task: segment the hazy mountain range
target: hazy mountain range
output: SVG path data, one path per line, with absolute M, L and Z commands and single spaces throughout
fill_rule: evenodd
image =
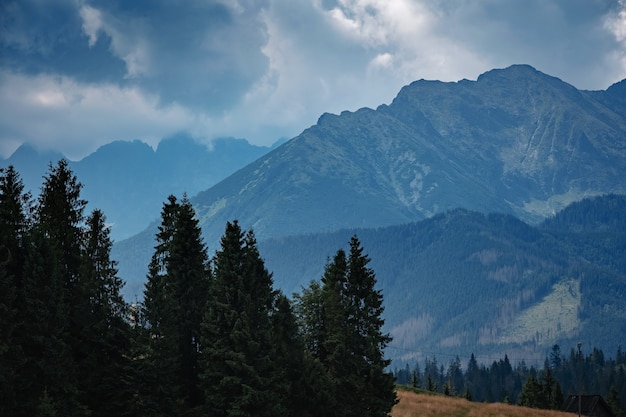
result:
M 215 140 L 210 148 L 196 142 L 186 135 L 178 135 L 161 141 L 155 150 L 142 141 L 118 141 L 102 146 L 93 153 L 78 161 L 70 161 L 70 166 L 83 185 L 82 197 L 88 201 L 88 212 L 95 207 L 103 210 L 111 226 L 112 236 L 115 240 L 124 239 L 142 231 L 159 216 L 162 203 L 169 194 L 180 195 L 187 193 L 190 197 L 215 184 L 240 168 L 268 152 L 271 148 L 252 145 L 243 139 L 225 138 Z M 0 166 L 14 165 L 23 178 L 26 189 L 37 195 L 43 176 L 47 173 L 49 164 L 65 157 L 61 153 L 50 151 L 40 151 L 27 144 L 20 146 L 7 160 L 0 160 Z
M 226 222 L 237 218 L 243 228 L 252 228 L 277 285 L 288 294 L 320 276 L 326 260 L 356 232 L 370 256 L 385 296 L 387 327 L 394 337 L 392 356 L 413 357 L 427 353 L 510 352 L 540 360 L 552 343 L 572 344 L 576 340 L 612 352 L 626 333 L 626 229 L 621 222 L 626 212 L 622 196 L 613 195 L 573 205 L 552 220 L 544 220 L 584 198 L 609 194 L 626 194 L 626 79 L 603 91 L 583 91 L 523 64 L 485 73 L 475 81 L 464 80 L 454 83 L 419 80 L 403 88 L 391 104 L 337 115 L 323 114 L 315 125 L 275 149 L 258 149 L 241 142 L 233 155 L 249 155 L 228 165 L 232 174 L 211 186 L 209 174 L 199 168 L 209 160 L 205 153 L 180 151 L 179 165 L 160 163 L 161 171 L 130 172 L 115 181 L 126 183 L 117 204 L 137 205 L 131 194 L 141 188 L 156 190 L 159 207 L 169 193 L 180 196 L 185 189 L 192 198 L 210 252 L 215 251 Z M 151 225 L 142 232 L 115 244 L 114 258 L 120 261 L 120 275 L 127 281 L 126 296 L 140 298 L 158 220 L 158 208 Z M 87 192 L 89 183 L 102 190 L 116 174 L 107 163 L 106 152 L 100 152 L 88 165 L 103 167 L 93 180 L 76 165 L 77 175 L 86 184 L 84 197 L 93 202 Z M 127 161 L 139 160 L 141 143 L 132 143 L 138 153 Z M 96 204 L 110 217 L 106 205 Z M 147 215 L 137 217 L 145 224 Z

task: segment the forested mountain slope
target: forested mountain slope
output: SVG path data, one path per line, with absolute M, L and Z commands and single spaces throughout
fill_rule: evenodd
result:
M 390 351 L 393 356 L 409 358 L 426 354 L 491 353 L 507 354 L 540 361 L 555 342 L 566 348 L 579 342 L 613 351 L 622 344 L 626 329 L 626 245 L 625 211 L 616 208 L 626 205 L 626 197 L 610 195 L 572 205 L 541 226 L 531 226 L 509 215 L 480 213 L 460 209 L 438 215 L 420 222 L 375 229 L 352 229 L 329 233 L 270 239 L 260 243 L 260 250 L 278 285 L 287 292 L 297 291 L 322 275 L 324 265 L 334 248 L 341 247 L 350 235 L 357 234 L 368 252 L 385 298 L 387 328 L 394 338 Z M 556 231 L 551 225 L 556 223 L 569 232 Z M 603 214 L 596 217 L 590 211 Z

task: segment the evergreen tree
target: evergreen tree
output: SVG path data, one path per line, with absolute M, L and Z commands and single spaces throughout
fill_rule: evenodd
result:
M 176 303 L 174 328 L 178 346 L 175 353 L 180 357 L 178 378 L 182 391 L 183 398 L 186 408 L 194 408 L 203 404 L 203 396 L 199 383 L 199 354 L 201 350 L 200 339 L 200 329 L 205 309 L 210 273 L 207 252 L 201 236 L 201 231 L 192 206 L 188 198 L 184 195 L 176 215 L 175 230 L 171 243 L 170 256 L 167 271 L 167 278 L 172 284 L 174 302 Z
M 294 294 L 294 310 L 304 351 L 303 372 L 303 387 L 300 396 L 304 397 L 302 415 L 315 416 L 332 416 L 336 411 L 336 398 L 331 377 L 327 370 L 327 363 L 322 363 L 322 358 L 326 361 L 328 356 L 326 352 L 327 345 L 324 343 L 326 334 L 324 307 L 324 295 L 320 281 L 310 281 L 309 287 L 303 289 L 301 294 Z
M 361 392 L 363 412 L 362 416 L 387 416 L 393 406 L 397 402 L 393 377 L 392 373 L 385 371 L 391 361 L 384 358 L 384 350 L 392 338 L 381 331 L 385 321 L 381 317 L 384 310 L 382 291 L 376 288 L 376 278 L 373 270 L 368 267 L 370 260 L 364 252 L 360 242 L 354 235 L 350 241 L 350 251 L 348 260 L 347 291 L 350 311 L 348 324 L 354 332 L 355 341 L 353 349 L 353 356 L 359 359 L 360 376 L 363 383 Z
M 131 365 L 128 356 L 130 348 L 130 330 L 127 320 L 128 309 L 120 293 L 123 283 L 117 275 L 116 263 L 110 259 L 112 243 L 109 230 L 105 223 L 105 215 L 99 210 L 94 210 L 87 220 L 87 227 L 83 249 L 83 263 L 81 271 L 82 286 L 89 295 L 87 308 L 89 313 L 85 318 L 83 341 L 86 353 L 79 369 L 79 379 L 82 390 L 82 403 L 88 406 L 93 416 L 127 415 L 132 396 L 133 388 L 129 386 L 127 374 Z
M 384 349 L 390 340 L 389 336 L 382 333 L 382 293 L 375 288 L 376 282 L 374 273 L 368 266 L 369 258 L 365 255 L 358 239 L 354 236 L 350 242 L 350 253 L 348 257 L 343 249 L 338 250 L 332 261 L 326 267 L 321 282 L 321 293 L 314 283 L 298 301 L 302 304 L 298 309 L 305 314 L 299 321 L 307 326 L 303 329 L 315 333 L 303 336 L 307 347 L 321 363 L 332 383 L 333 405 L 331 416 L 386 416 L 394 405 L 396 400 L 393 375 L 385 370 L 389 363 L 383 356 Z
M 201 230 L 190 202 L 185 195 L 180 204 L 174 196 L 169 196 L 161 212 L 162 221 L 156 236 L 157 244 L 150 263 L 142 311 L 148 326 L 147 352 L 144 363 L 138 364 L 153 384 L 153 389 L 146 391 L 147 397 L 143 399 L 148 409 L 155 413 L 169 415 L 198 407 L 204 402 L 199 383 L 200 328 L 205 306 L 210 273 L 206 251 L 201 235 Z
M 541 395 L 539 399 L 538 406 L 540 408 L 549 408 L 553 409 L 560 408 L 561 404 L 556 404 L 555 397 L 554 399 L 555 385 L 559 383 L 554 379 L 550 366 L 546 358 L 542 375 L 542 382 L 541 380 L 542 390 Z
M 412 371 L 411 376 L 411 386 L 414 388 L 420 388 L 421 386 L 421 380 L 420 376 L 419 365 L 417 364 L 415 369 Z
M 12 165 L 5 169 L 0 169 L 0 415 L 14 415 L 17 411 L 16 390 L 19 390 L 17 373 L 24 359 L 21 349 L 19 311 L 24 302 L 21 296 L 23 266 L 25 254 L 24 241 L 29 230 L 30 194 L 24 192 L 24 187 L 21 179 Z
M 615 386 L 611 386 L 609 394 L 607 398 L 607 403 L 616 417 L 621 417 L 626 416 L 626 413 L 622 406 L 619 398 L 619 394 Z
M 333 416 L 344 416 L 357 415 L 357 410 L 352 408 L 353 403 L 360 400 L 360 392 L 355 400 L 350 397 L 358 392 L 356 376 L 357 368 L 353 362 L 351 356 L 348 322 L 348 315 L 346 290 L 347 262 L 345 251 L 339 249 L 332 262 L 326 266 L 324 274 L 321 280 L 322 284 L 322 310 L 324 327 L 320 343 L 320 354 L 319 359 L 333 384 L 332 389 L 334 397 L 333 401 L 334 405 Z
M 543 388 L 534 375 L 530 375 L 527 379 L 524 385 L 521 393 L 518 400 L 518 404 L 522 406 L 533 408 L 541 408 L 543 392 Z
M 51 370 L 58 370 L 63 382 L 48 380 L 53 386 L 46 386 L 48 399 L 55 402 L 57 411 L 63 415 L 82 415 L 87 411 L 78 401 L 78 390 L 80 386 L 77 369 L 87 355 L 87 345 L 84 339 L 89 332 L 85 330 L 85 318 L 89 317 L 88 302 L 91 295 L 81 279 L 82 252 L 81 247 L 84 234 L 84 224 L 83 212 L 86 202 L 80 198 L 81 185 L 69 167 L 68 162 L 62 158 L 55 166 L 51 165 L 43 183 L 35 212 L 35 232 L 27 254 L 25 275 L 29 273 L 29 277 L 24 276 L 24 298 L 25 304 L 35 308 L 30 314 L 49 314 L 49 318 L 41 329 L 31 333 L 45 342 L 38 348 L 57 350 L 46 364 L 48 368 L 44 370 L 44 382 Z M 43 287 L 51 290 L 48 294 L 40 292 Z M 39 255 L 38 250 L 46 255 Z M 42 358 L 48 357 L 43 353 Z
M 272 279 L 259 256 L 254 235 L 249 231 L 245 236 L 236 221 L 227 223 L 225 233 L 221 239 L 221 248 L 216 254 L 213 262 L 214 272 L 209 291 L 209 297 L 202 327 L 203 365 L 202 381 L 205 392 L 205 414 L 212 416 L 240 415 L 245 416 L 280 416 L 288 414 L 281 394 L 283 389 L 275 387 L 277 361 L 271 317 L 275 294 L 272 288 Z
M 20 311 L 20 317 L 22 324 L 21 346 L 25 361 L 19 372 L 19 395 L 17 400 L 20 405 L 20 415 L 29 416 L 37 414 L 38 410 L 43 409 L 65 416 L 83 416 L 88 411 L 80 403 L 78 397 L 78 372 L 69 341 L 69 309 L 65 295 L 59 258 L 57 249 L 37 226 L 27 238 L 22 290 L 24 303 Z

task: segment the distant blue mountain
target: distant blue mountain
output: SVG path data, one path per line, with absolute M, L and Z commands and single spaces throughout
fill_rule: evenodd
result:
M 112 237 L 116 240 L 120 240 L 144 230 L 150 222 L 159 217 L 161 206 L 169 194 L 180 196 L 185 192 L 191 197 L 197 193 L 208 188 L 247 164 L 268 152 L 272 148 L 252 145 L 243 139 L 223 138 L 215 140 L 210 148 L 185 135 L 179 135 L 161 140 L 156 150 L 142 141 L 116 141 L 102 146 L 97 151 L 78 161 L 70 161 L 70 165 L 84 187 L 81 196 L 88 201 L 88 211 L 97 208 L 102 209 L 111 225 Z M 26 143 L 20 147 L 7 159 L 0 162 L 0 166 L 14 165 L 23 179 L 26 189 L 37 195 L 44 175 L 48 172 L 49 164 L 54 164 L 64 156 L 57 152 L 41 152 Z

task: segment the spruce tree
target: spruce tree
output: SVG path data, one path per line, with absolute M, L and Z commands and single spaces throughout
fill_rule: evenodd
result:
M 213 274 L 206 311 L 202 327 L 203 365 L 202 381 L 205 393 L 205 414 L 209 416 L 239 415 L 244 416 L 279 416 L 288 414 L 281 393 L 285 390 L 276 387 L 276 350 L 271 317 L 275 294 L 271 287 L 272 279 L 258 253 L 254 236 L 251 232 L 244 234 L 236 221 L 227 223 L 225 233 L 221 239 L 221 249 L 216 253 L 213 263 Z
M 358 415 L 365 416 L 387 416 L 396 401 L 395 389 L 393 375 L 385 370 L 391 361 L 384 358 L 384 350 L 391 340 L 390 336 L 382 332 L 384 321 L 381 316 L 384 310 L 382 292 L 376 288 L 376 278 L 373 270 L 368 267 L 370 260 L 368 256 L 363 253 L 363 249 L 357 237 L 353 236 L 350 241 L 350 251 L 348 259 L 347 283 L 348 323 L 352 336 L 352 355 L 356 360 L 358 387 L 357 399 L 360 395 L 360 401 L 354 405 L 363 408 Z
M 20 319 L 22 323 L 21 347 L 25 360 L 19 371 L 19 393 L 20 415 L 35 415 L 41 407 L 65 416 L 85 416 L 88 410 L 79 402 L 78 379 L 78 371 L 70 343 L 69 317 L 70 311 L 67 301 L 57 249 L 52 241 L 36 226 L 27 239 L 23 278 L 22 297 L 24 304 L 20 311 Z
M 84 338 L 88 333 L 85 328 L 89 315 L 88 300 L 91 295 L 81 279 L 80 271 L 82 263 L 82 245 L 84 233 L 84 223 L 83 210 L 87 202 L 80 198 L 81 184 L 71 170 L 67 161 L 62 158 L 55 167 L 51 164 L 43 183 L 36 207 L 33 242 L 29 248 L 30 253 L 25 263 L 31 276 L 24 278 L 24 298 L 32 298 L 33 305 L 41 304 L 48 305 L 51 321 L 46 331 L 52 331 L 44 347 L 46 349 L 56 346 L 57 356 L 64 356 L 67 348 L 70 358 L 59 358 L 56 364 L 49 363 L 50 369 L 58 369 L 66 378 L 60 386 L 47 386 L 47 394 L 50 399 L 58 402 L 58 411 L 64 415 L 83 415 L 86 409 L 78 403 L 78 392 L 80 385 L 77 368 L 86 357 L 88 348 Z M 32 285 L 41 280 L 40 286 L 50 289 L 50 294 L 43 294 Z M 37 252 L 31 252 L 37 246 L 47 255 L 37 259 Z M 30 286 L 25 285 L 27 280 Z
M 518 404 L 522 406 L 533 408 L 540 408 L 543 402 L 542 398 L 543 394 L 543 389 L 542 384 L 538 381 L 536 377 L 531 374 L 528 377 L 522 389 L 522 391 L 518 399 Z
M 22 277 L 25 254 L 25 239 L 29 230 L 29 217 L 31 205 L 30 194 L 24 192 L 23 182 L 12 165 L 5 169 L 0 169 L 0 415 L 13 415 L 17 413 L 18 404 L 16 400 L 16 395 L 19 390 L 18 371 L 25 358 L 21 352 L 20 327 L 21 320 L 19 312 L 23 304 L 22 291 Z
M 396 401 L 393 373 L 385 371 L 390 361 L 384 358 L 384 350 L 391 338 L 382 332 L 383 320 L 382 292 L 376 289 L 375 273 L 368 267 L 369 257 L 365 255 L 358 239 L 354 236 L 350 242 L 350 253 L 348 257 L 343 249 L 339 249 L 333 259 L 326 267 L 321 282 L 321 292 L 312 284 L 297 301 L 300 323 L 304 324 L 304 340 L 309 351 L 323 366 L 332 384 L 332 410 L 330 416 L 387 416 Z
M 206 249 L 201 237 L 201 230 L 190 202 L 185 196 L 180 203 L 171 194 L 161 210 L 162 221 L 156 236 L 157 244 L 149 266 L 149 272 L 144 297 L 144 303 L 141 313 L 145 317 L 148 328 L 147 353 L 140 367 L 151 381 L 152 389 L 145 392 L 144 402 L 150 411 L 167 415 L 187 411 L 203 404 L 203 396 L 199 384 L 200 325 L 203 317 L 210 274 Z
M 201 350 L 200 337 L 200 329 L 205 309 L 210 273 L 207 252 L 201 236 L 201 231 L 192 206 L 187 197 L 183 196 L 176 217 L 174 234 L 171 243 L 169 262 L 167 266 L 167 279 L 172 283 L 173 297 L 175 305 L 174 332 L 173 338 L 177 339 L 176 353 L 179 357 L 179 366 L 177 378 L 181 387 L 182 398 L 185 408 L 194 408 L 203 404 L 203 394 L 199 385 L 199 354 Z
M 89 407 L 93 416 L 127 415 L 128 405 L 132 400 L 133 389 L 129 384 L 127 375 L 131 365 L 128 355 L 130 348 L 130 329 L 127 321 L 128 309 L 120 293 L 124 282 L 117 276 L 116 262 L 110 259 L 112 244 L 104 214 L 99 210 L 94 210 L 87 220 L 87 227 L 83 249 L 83 262 L 81 270 L 81 283 L 89 297 L 88 314 L 85 318 L 83 341 L 87 344 L 86 355 L 79 367 L 79 379 L 82 390 L 82 403 Z

